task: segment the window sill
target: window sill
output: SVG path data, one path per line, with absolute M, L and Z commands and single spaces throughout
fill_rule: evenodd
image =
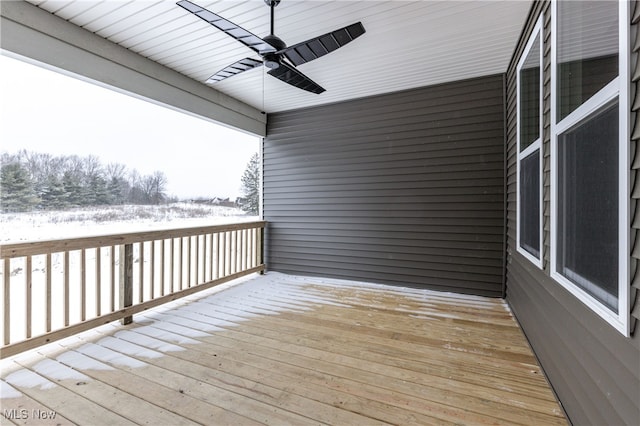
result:
M 542 260 L 542 256 L 539 258 L 537 258 L 525 249 L 521 247 L 518 244 L 517 251 L 517 252 L 527 259 L 529 261 L 534 264 L 537 268 L 541 270 L 543 269 Z
M 596 314 L 626 337 L 630 337 L 629 326 L 629 308 L 621 305 L 624 303 L 619 303 L 619 313 L 614 312 L 581 288 L 567 279 L 557 271 L 551 271 L 551 278 L 558 283 Z

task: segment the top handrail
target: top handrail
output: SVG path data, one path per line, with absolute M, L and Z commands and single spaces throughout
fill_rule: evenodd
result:
M 255 228 L 256 227 L 265 227 L 266 221 L 251 221 L 238 223 L 182 228 L 175 228 L 164 230 L 155 230 L 82 237 L 63 239 L 55 239 L 4 244 L 0 244 L 0 259 L 39 255 L 74 250 L 79 250 L 90 247 L 103 247 L 135 243 L 152 240 L 186 237 L 209 233 L 215 233 Z

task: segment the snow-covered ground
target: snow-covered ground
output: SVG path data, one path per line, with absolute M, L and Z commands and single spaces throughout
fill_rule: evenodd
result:
M 11 243 L 52 239 L 70 238 L 153 230 L 204 226 L 257 220 L 257 216 L 249 216 L 239 208 L 186 203 L 175 203 L 167 205 L 149 206 L 131 205 L 57 211 L 0 214 L 0 243 Z
M 254 221 L 257 217 L 247 215 L 238 208 L 182 203 L 160 206 L 120 206 L 62 211 L 4 214 L 0 215 L 0 244 L 54 239 L 71 238 L 154 230 L 182 228 Z M 10 271 L 5 271 L 4 262 L 0 263 L 0 281 L 7 272 L 10 276 L 11 297 L 10 302 L 11 342 L 22 340 L 26 335 L 26 258 L 17 258 L 10 261 Z M 111 280 L 109 266 L 112 255 L 118 265 L 118 253 L 112 253 L 107 249 L 99 251 L 93 249 L 87 250 L 84 269 L 87 279 L 85 299 L 87 303 L 87 319 L 97 315 L 95 304 L 96 296 L 96 257 L 100 252 L 101 264 L 101 309 L 103 313 L 110 311 L 111 297 L 107 283 Z M 33 335 L 39 335 L 45 332 L 46 277 L 45 256 L 33 256 L 31 281 L 32 295 L 32 317 Z M 52 257 L 52 326 L 54 330 L 63 327 L 63 297 L 64 261 L 61 253 L 54 253 Z M 80 290 L 80 267 L 82 263 L 79 251 L 71 251 L 69 255 L 69 281 L 70 317 L 71 323 L 80 322 L 81 295 Z M 145 269 L 145 300 L 148 300 L 149 286 L 153 285 L 157 295 L 160 291 L 157 278 L 153 284 L 148 282 L 151 262 L 148 257 L 149 243 L 145 243 L 147 254 L 141 263 L 139 257 L 139 247 L 134 246 L 134 272 L 136 277 L 142 264 Z M 139 299 L 138 287 L 134 286 L 134 301 Z M 157 261 L 154 265 L 156 277 L 161 273 Z M 0 313 L 4 317 L 4 300 L 0 300 Z M 167 252 L 164 257 L 168 260 L 171 255 Z M 115 301 L 119 297 L 116 288 Z

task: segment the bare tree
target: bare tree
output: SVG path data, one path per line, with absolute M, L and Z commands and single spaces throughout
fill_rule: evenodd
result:
M 112 180 L 125 179 L 126 175 L 126 166 L 120 163 L 109 163 L 105 168 L 105 176 L 108 180 Z
M 83 165 L 82 169 L 86 180 L 90 180 L 99 176 L 101 177 L 104 176 L 104 172 L 103 167 L 98 157 L 92 155 L 82 158 Z
M 155 171 L 153 174 L 145 176 L 141 181 L 141 188 L 147 202 L 151 204 L 159 204 L 165 201 L 167 197 L 166 194 L 166 189 L 167 179 L 165 174 L 160 171 Z

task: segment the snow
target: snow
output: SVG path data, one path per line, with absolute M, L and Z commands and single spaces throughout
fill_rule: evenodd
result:
M 13 243 L 54 239 L 83 237 L 134 232 L 236 223 L 257 220 L 257 216 L 249 216 L 237 208 L 189 203 L 176 203 L 168 205 L 148 206 L 127 205 L 74 210 L 19 213 L 0 213 L 0 243 Z
M 186 327 L 166 321 L 155 321 L 151 325 L 143 327 L 137 328 L 136 332 L 147 334 L 153 337 L 162 338 L 160 333 L 169 333 L 173 336 L 181 336 L 180 340 L 175 341 L 183 344 L 188 343 L 197 342 L 197 340 L 190 338 L 197 338 L 209 336 L 210 334 L 205 332 Z M 216 330 L 223 330 L 221 327 Z M 168 341 L 173 339 L 164 339 Z M 158 332 L 154 331 L 158 329 Z
M 18 391 L 10 385 L 4 381 L 0 381 L 0 399 L 3 399 L 18 398 L 22 396 L 22 393 Z
M 68 351 L 58 356 L 56 360 L 62 363 L 67 365 L 79 370 L 98 370 L 109 371 L 114 370 L 114 368 L 106 364 L 99 362 L 92 358 L 77 352 L 72 351 Z
M 59 381 L 65 380 L 84 381 L 90 381 L 91 379 L 87 376 L 77 371 L 51 359 L 44 359 L 33 367 L 34 371 L 52 380 Z
M 159 329 L 151 326 L 143 326 L 135 329 L 135 332 L 141 334 L 161 340 L 174 342 L 178 344 L 188 344 L 195 345 L 201 343 L 197 340 L 187 337 L 183 336 L 179 334 L 172 333 L 168 331 Z M 202 334 L 206 336 L 203 332 Z
M 116 338 L 108 336 L 99 341 L 98 345 L 123 353 L 132 357 L 138 357 L 151 359 L 160 358 L 164 355 L 160 352 L 159 352 Z
M 77 352 L 94 358 L 103 362 L 118 366 L 129 368 L 139 368 L 146 367 L 148 364 L 128 356 L 116 351 L 94 343 L 88 343 L 76 349 Z
M 120 339 L 162 352 L 167 352 L 184 351 L 185 349 L 179 346 L 164 342 L 163 341 L 146 336 L 127 330 L 122 330 L 124 331 L 117 332 L 114 336 Z
M 38 388 L 42 390 L 50 389 L 58 386 L 38 374 L 26 369 L 22 369 L 8 375 L 5 379 L 7 383 L 19 388 Z

